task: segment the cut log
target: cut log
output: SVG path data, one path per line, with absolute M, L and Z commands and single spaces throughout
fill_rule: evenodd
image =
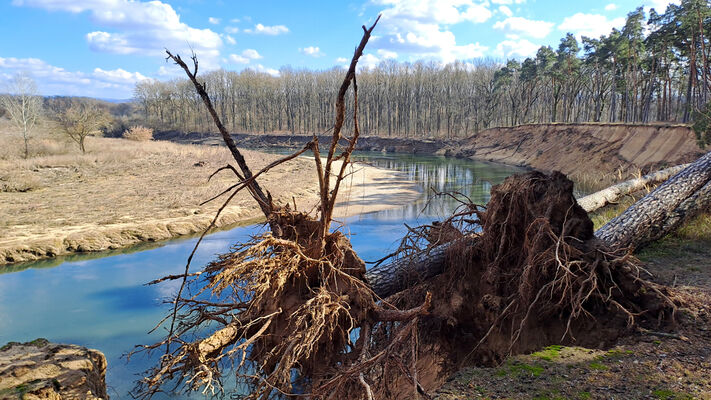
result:
M 678 228 L 681 224 L 705 209 L 711 206 L 711 153 L 708 153 L 671 178 L 637 202 L 622 214 L 595 232 L 596 236 L 612 247 L 619 248 L 632 246 L 636 248 L 662 237 Z M 469 241 L 468 245 L 476 245 L 476 238 L 467 237 L 450 243 L 443 244 L 413 257 L 401 259 L 391 263 L 374 267 L 367 271 L 366 278 L 377 295 L 384 298 L 410 287 L 420 279 L 425 280 L 443 272 L 447 250 L 453 244 L 463 240 Z
M 647 175 L 620 183 L 581 198 L 577 200 L 578 204 L 587 212 L 592 212 L 609 204 L 614 203 L 626 195 L 641 190 L 650 185 L 658 184 L 665 181 L 691 164 L 684 164 L 651 173 Z
M 619 248 L 626 247 L 639 248 L 666 235 L 682 223 L 695 215 L 708 205 L 710 199 L 708 186 L 711 181 L 711 151 L 671 178 L 631 206 L 619 216 L 613 219 L 596 231 L 596 236 L 612 247 Z

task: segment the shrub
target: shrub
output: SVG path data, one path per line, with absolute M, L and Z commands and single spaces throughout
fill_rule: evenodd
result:
M 123 132 L 123 138 L 136 141 L 148 141 L 153 139 L 153 129 L 142 126 L 134 126 Z
M 0 175 L 0 192 L 26 192 L 42 188 L 42 181 L 31 173 L 11 172 Z

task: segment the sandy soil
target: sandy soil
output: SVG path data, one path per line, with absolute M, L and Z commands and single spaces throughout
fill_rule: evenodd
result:
M 87 153 L 83 154 L 55 138 L 36 140 L 34 149 L 45 149 L 27 160 L 0 153 L 0 265 L 28 261 L 78 252 L 100 251 L 125 247 L 142 242 L 163 240 L 203 231 L 209 224 L 221 204 L 221 199 L 201 206 L 202 202 L 235 182 L 230 172 L 222 172 L 208 182 L 207 177 L 218 168 L 233 162 L 226 147 L 187 145 L 164 142 L 134 142 L 121 139 L 88 138 Z M 398 206 L 419 197 L 418 189 L 396 172 L 358 165 L 351 172 L 336 214 L 340 217 Z M 299 209 L 310 210 L 316 202 L 318 186 L 311 160 L 298 158 L 273 169 L 259 183 L 270 192 L 277 203 L 296 202 Z M 245 191 L 235 197 L 217 222 L 219 229 L 256 220 L 262 215 L 255 203 Z M 245 150 L 245 157 L 255 171 L 275 160 L 278 156 Z M 6 146 L 14 145 L 8 137 L 0 137 Z
M 635 175 L 641 170 L 645 172 L 692 161 L 698 158 L 703 152 L 697 145 L 694 133 L 687 125 L 643 125 L 591 123 L 585 124 L 562 124 L 535 124 L 484 130 L 439 152 L 446 155 L 473 158 L 526 166 L 548 171 L 558 170 L 572 177 L 577 183 L 587 184 L 592 188 L 603 188 L 615 181 L 620 181 Z

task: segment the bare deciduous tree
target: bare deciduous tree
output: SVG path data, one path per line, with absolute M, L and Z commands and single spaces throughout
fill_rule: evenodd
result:
M 0 97 L 0 104 L 8 113 L 12 122 L 22 133 L 24 141 L 24 158 L 28 158 L 29 154 L 29 141 L 32 130 L 40 117 L 42 106 L 42 102 L 38 92 L 36 84 L 32 78 L 26 74 L 22 73 L 17 73 L 7 85 L 7 93 Z
M 72 105 L 68 109 L 58 116 L 58 121 L 62 131 L 78 144 L 82 152 L 85 152 L 85 137 L 92 135 L 101 135 L 101 129 L 107 127 L 111 121 L 111 117 L 106 110 L 96 105 L 80 103 Z

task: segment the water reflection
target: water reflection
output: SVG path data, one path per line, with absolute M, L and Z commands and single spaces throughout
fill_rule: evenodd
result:
M 410 181 L 417 182 L 424 190 L 425 195 L 418 201 L 402 205 L 402 208 L 390 209 L 377 213 L 373 218 L 380 219 L 415 220 L 419 218 L 439 218 L 452 212 L 457 205 L 454 200 L 446 196 L 432 196 L 436 192 L 458 192 L 468 197 L 477 204 L 486 204 L 489 200 L 491 187 L 513 173 L 524 172 L 525 169 L 487 162 L 456 159 L 433 156 L 399 155 L 385 155 L 377 153 L 358 153 L 354 159 L 373 166 L 403 172 Z

